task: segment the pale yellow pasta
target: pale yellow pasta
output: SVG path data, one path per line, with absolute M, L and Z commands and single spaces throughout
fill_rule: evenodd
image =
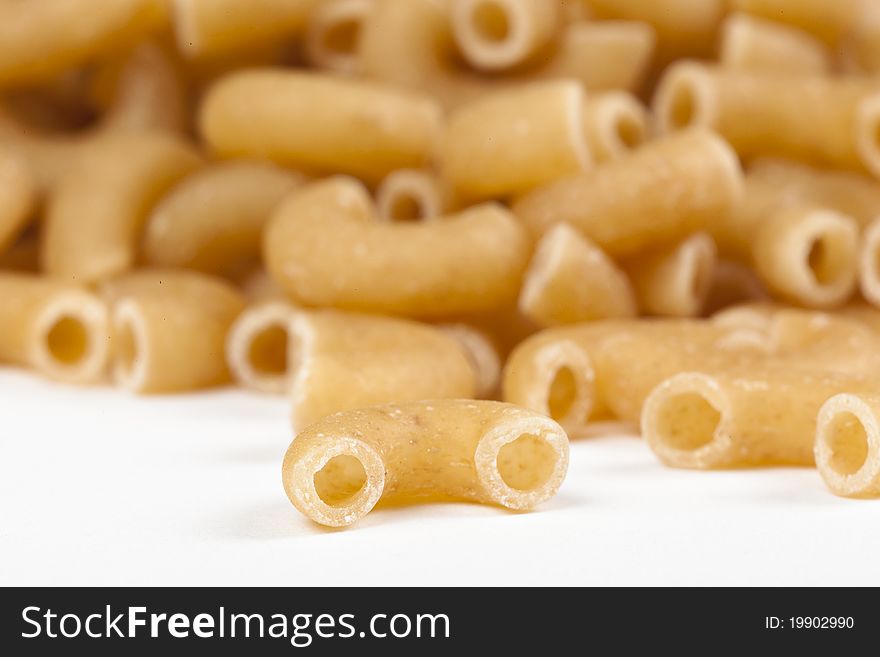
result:
M 273 300 L 282 300 L 284 295 L 281 289 L 261 264 L 238 271 L 232 280 L 250 302 Z
M 122 135 L 104 140 L 85 153 L 78 163 L 59 183 L 49 202 L 43 231 L 42 262 L 45 272 L 81 282 L 94 282 L 125 272 L 136 264 L 143 225 L 152 207 L 168 189 L 195 170 L 200 164 L 200 157 L 185 141 L 163 134 Z
M 717 250 L 714 240 L 707 233 L 697 233 L 677 243 L 648 253 L 635 256 L 626 263 L 626 271 L 630 278 L 640 309 L 650 315 L 677 317 L 697 316 L 702 312 L 712 284 L 717 258 Z
M 556 37 L 561 26 L 562 6 L 557 0 L 451 0 L 451 20 L 453 34 L 457 45 L 467 62 L 477 70 L 492 71 L 506 70 L 525 63 L 536 57 Z
M 594 161 L 599 162 L 624 157 L 632 150 L 640 146 L 647 140 L 649 131 L 647 111 L 637 98 L 627 92 L 606 92 L 588 97 L 583 107 L 585 137 Z
M 359 43 L 362 26 L 373 7 L 373 0 L 325 0 L 318 3 L 309 15 L 305 35 L 305 48 L 309 61 L 317 67 L 344 74 L 360 74 L 361 64 L 359 53 Z
M 872 93 L 880 92 L 880 82 L 869 78 L 787 75 L 723 69 L 693 62 L 680 62 L 669 68 L 660 83 L 653 104 L 661 130 L 668 132 L 692 126 L 701 126 L 713 129 L 727 139 L 741 157 L 778 156 L 835 168 L 880 171 L 880 155 L 876 137 L 880 111 L 871 105 Z
M 713 270 L 713 275 L 703 308 L 705 314 L 710 315 L 726 308 L 748 302 L 767 299 L 768 294 L 764 285 L 748 265 L 734 260 L 718 259 Z
M 395 169 L 421 166 L 429 163 L 434 155 L 442 124 L 442 111 L 431 98 L 366 82 L 338 78 L 328 75 L 273 69 L 257 69 L 231 74 L 212 87 L 202 106 L 199 121 L 200 131 L 210 147 L 221 157 L 261 157 L 299 168 L 346 173 L 377 181 Z
M 376 207 L 379 218 L 394 222 L 431 220 L 441 216 L 453 207 L 452 194 L 447 190 L 443 181 L 435 174 L 429 171 L 412 169 L 401 169 L 391 173 L 383 179 L 376 189 L 375 196 Z
M 380 501 L 391 502 L 448 499 L 494 504 L 515 510 L 528 510 L 554 496 L 566 474 L 568 463 L 568 439 L 559 425 L 526 409 L 491 401 L 433 400 L 360 409 L 328 416 L 298 434 L 289 447 L 282 466 L 283 485 L 290 501 L 300 512 L 319 524 L 336 527 L 350 526 L 364 516 Z
M 740 13 L 729 15 L 722 25 L 719 58 L 720 64 L 725 67 L 760 72 L 775 72 L 788 75 L 815 75 L 830 74 L 833 64 L 833 56 L 827 46 L 805 31 L 776 22 Z
M 878 218 L 867 227 L 862 236 L 862 241 L 858 264 L 858 273 L 860 290 L 865 299 L 876 306 L 880 306 L 880 214 Z
M 172 14 L 179 50 L 189 57 L 221 54 L 274 40 L 295 36 L 303 31 L 309 14 L 321 0 L 170 0 L 173 10 Z
M 734 9 L 778 22 L 795 26 L 808 32 L 827 43 L 834 45 L 853 28 L 857 20 L 860 0 L 731 0 L 731 5 Z
M 224 356 L 226 336 L 232 323 L 245 306 L 242 296 L 228 283 L 201 273 L 183 270 L 143 269 L 109 281 L 103 287 L 104 296 L 112 303 L 113 379 L 122 388 L 141 394 L 169 393 L 204 388 L 229 382 L 230 376 Z
M 289 393 L 291 363 L 295 363 L 297 355 L 289 332 L 295 309 L 291 304 L 281 300 L 264 300 L 253 304 L 243 311 L 229 329 L 225 349 L 227 365 L 234 380 L 244 387 L 265 393 L 284 394 Z
M 539 82 L 493 93 L 462 106 L 450 117 L 443 141 L 442 166 L 444 176 L 457 196 L 473 201 L 507 197 L 519 194 L 568 174 L 585 170 L 591 166 L 590 150 L 585 136 L 584 95 L 581 87 L 574 79 L 546 82 Z
M 0 362 L 33 368 L 51 378 L 73 383 L 92 383 L 101 380 L 106 372 L 110 335 L 107 306 L 103 301 L 84 287 L 36 275 L 0 272 Z
M 15 241 L 24 229 L 35 211 L 37 202 L 37 183 L 32 172 L 20 158 L 0 148 L 0 253 L 5 252 Z
M 479 327 L 461 322 L 437 324 L 437 328 L 455 340 L 463 350 L 473 369 L 475 377 L 475 394 L 476 398 L 489 399 L 496 395 L 500 383 L 502 363 L 498 349 L 489 335 Z
M 530 192 L 514 205 L 514 211 L 534 235 L 540 235 L 557 223 L 567 222 L 613 256 L 634 254 L 656 243 L 678 239 L 699 230 L 729 210 L 738 201 L 742 191 L 742 174 L 736 156 L 724 141 L 708 131 L 696 130 L 650 142 L 627 157 L 599 165 L 593 171 L 564 178 Z
M 40 0 L 40 2 L 0 2 L 0 86 L 7 87 L 45 80 L 56 74 L 85 63 L 89 59 L 104 55 L 144 36 L 160 24 L 166 11 L 164 0 L 50 0 Z
M 560 224 L 546 233 L 538 243 L 525 276 L 519 299 L 519 310 L 540 326 L 552 326 L 592 320 L 631 317 L 637 314 L 636 298 L 627 276 L 600 248 L 566 224 Z
M 475 313 L 501 307 L 515 299 L 530 250 L 528 236 L 512 214 L 497 204 L 484 204 L 434 222 L 423 223 L 389 223 L 376 220 L 370 197 L 363 185 L 353 179 L 338 177 L 308 186 L 293 194 L 275 213 L 264 234 L 264 261 L 269 272 L 291 298 L 303 304 L 400 315 L 441 317 L 462 313 Z
M 747 369 L 682 372 L 664 381 L 653 390 L 645 402 L 641 420 L 642 433 L 649 446 L 664 464 L 676 467 L 701 469 L 777 465 L 793 465 L 810 466 L 814 464 L 813 445 L 816 432 L 816 415 L 828 398 L 845 391 L 861 392 L 876 389 L 877 379 L 800 370 L 770 365 L 755 365 Z
M 289 341 L 292 410 L 291 420 L 295 430 L 299 431 L 328 414 L 381 403 L 415 401 L 420 399 L 473 398 L 476 391 L 475 369 L 459 342 L 437 328 L 408 320 L 327 310 L 296 313 L 290 325 Z
M 170 267 L 185 267 L 210 273 L 225 274 L 244 264 L 252 263 L 259 258 L 262 231 L 272 212 L 287 194 L 296 188 L 303 180 L 298 174 L 261 161 L 236 160 L 204 167 L 179 183 L 152 209 L 144 227 L 143 250 L 144 259 L 148 264 Z
M 822 406 L 817 417 L 814 451 L 816 465 L 827 486 L 834 494 L 846 497 L 869 498 L 880 497 L 880 401 L 875 394 L 852 394 L 842 393 L 829 398 Z

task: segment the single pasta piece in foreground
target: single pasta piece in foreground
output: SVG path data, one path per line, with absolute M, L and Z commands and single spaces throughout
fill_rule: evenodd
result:
M 227 332 L 245 304 L 239 292 L 226 282 L 200 273 L 184 270 L 156 270 L 144 269 L 107 282 L 103 287 L 104 295 L 112 303 L 113 375 L 117 384 L 128 390 L 142 394 L 167 393 L 203 388 L 221 384 L 231 380 L 224 355 Z
M 797 27 L 812 34 L 830 45 L 836 45 L 842 37 L 856 25 L 859 15 L 859 0 L 834 0 L 830 2 L 826 0 L 732 0 L 731 4 L 733 9 L 770 20 Z
M 2 149 L 0 153 L 0 253 L 4 252 L 20 235 L 33 215 L 37 204 L 37 183 L 31 171 L 20 158 Z
M 296 312 L 289 327 L 288 367 L 291 381 L 292 421 L 295 430 L 300 430 L 324 416 L 337 412 L 376 404 L 434 398 L 473 398 L 476 392 L 475 369 L 459 342 L 437 328 L 408 320 L 333 311 Z
M 347 173 L 376 182 L 395 169 L 428 165 L 434 156 L 441 129 L 442 111 L 432 98 L 360 80 L 350 80 L 327 75 L 268 68 L 233 73 L 213 85 L 202 105 L 199 120 L 200 131 L 209 146 L 223 158 L 244 157 L 268 158 L 282 164 L 310 170 Z
M 47 273 L 84 282 L 95 282 L 125 272 L 135 265 L 139 249 L 143 225 L 151 208 L 173 185 L 194 171 L 201 163 L 200 157 L 190 145 L 179 139 L 164 134 L 120 135 L 97 145 L 82 157 L 77 166 L 64 177 L 50 199 L 43 228 L 42 264 Z
M 359 56 L 359 48 L 360 36 L 363 24 L 373 7 L 373 0 L 326 0 L 319 3 L 309 14 L 305 37 L 305 50 L 309 61 L 318 68 L 351 75 L 361 73 L 361 60 Z
M 290 389 L 290 378 L 291 365 L 296 362 L 296 353 L 290 327 L 296 308 L 284 300 L 267 300 L 255 303 L 242 312 L 231 326 L 227 336 L 225 352 L 228 368 L 234 380 L 242 386 L 261 392 L 276 394 L 287 394 Z
M 110 334 L 107 306 L 101 299 L 83 287 L 35 275 L 0 272 L 0 362 L 33 368 L 51 378 L 72 383 L 93 383 L 102 379 L 106 373 Z
M 739 199 L 742 192 L 742 173 L 736 155 L 724 141 L 708 131 L 694 130 L 651 142 L 624 158 L 604 163 L 592 171 L 567 177 L 538 188 L 521 198 L 514 206 L 514 211 L 535 236 L 539 236 L 556 224 L 566 222 L 613 256 L 631 255 L 655 244 L 682 238 L 705 227 L 720 215 L 729 211 Z
M 451 196 L 438 176 L 428 171 L 409 169 L 401 169 L 391 173 L 382 180 L 375 192 L 376 207 L 379 218 L 394 222 L 418 221 L 436 219 L 452 208 L 453 203 Z
M 585 137 L 594 161 L 599 162 L 622 158 L 643 144 L 648 139 L 648 115 L 646 110 L 636 97 L 626 92 L 606 92 L 588 97 L 583 108 Z
M 827 486 L 834 494 L 846 497 L 871 498 L 880 497 L 880 399 L 874 394 L 850 394 L 842 393 L 829 398 L 821 407 L 817 420 L 814 451 L 816 465 Z
M 327 416 L 298 434 L 288 449 L 282 467 L 282 481 L 291 503 L 302 513 L 319 524 L 335 527 L 350 526 L 367 514 L 380 500 L 389 502 L 451 499 L 499 505 L 514 510 L 528 510 L 553 497 L 564 479 L 568 464 L 568 438 L 558 424 L 533 412 L 507 404 L 488 401 L 434 400 L 359 409 Z
M 209 165 L 197 171 L 174 187 L 153 209 L 146 223 L 143 241 L 144 259 L 148 264 L 167 267 L 184 267 L 217 274 L 226 274 L 238 266 L 259 260 L 262 231 L 272 212 L 288 194 L 302 182 L 301 176 L 266 162 L 237 160 L 232 162 Z
M 634 292 L 627 277 L 609 257 L 593 243 L 565 223 L 553 227 L 539 242 L 525 276 L 519 299 L 519 308 L 521 312 L 541 326 L 552 326 L 594 320 L 636 316 L 637 308 Z
M 277 209 L 264 234 L 264 261 L 269 272 L 291 298 L 306 305 L 335 307 L 351 310 L 423 317 L 438 317 L 492 310 L 514 301 L 529 254 L 529 238 L 514 217 L 500 205 L 487 204 L 429 223 L 392 223 L 377 221 L 369 194 L 362 184 L 350 178 L 336 177 L 298 189 Z
M 831 51 L 821 42 L 803 30 L 738 12 L 729 16 L 722 25 L 719 59 L 721 65 L 728 68 L 761 72 L 773 72 L 789 75 L 827 75 L 832 71 L 833 57 Z

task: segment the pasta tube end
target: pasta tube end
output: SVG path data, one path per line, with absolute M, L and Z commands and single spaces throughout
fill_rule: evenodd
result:
M 291 338 L 289 324 L 293 310 L 288 304 L 281 302 L 268 302 L 242 313 L 230 330 L 226 345 L 227 362 L 234 378 L 246 387 L 268 393 L 283 394 L 289 390 L 290 384 L 289 373 L 294 342 Z
M 711 82 L 705 73 L 698 66 L 686 62 L 672 67 L 660 82 L 653 104 L 659 127 L 662 133 L 669 133 L 695 126 L 710 126 L 714 124 L 716 115 L 715 100 L 710 88 Z
M 819 411 L 814 451 L 817 467 L 829 489 L 837 495 L 848 497 L 872 497 L 880 495 L 880 426 L 878 422 L 877 409 L 855 394 L 839 394 L 828 399 Z

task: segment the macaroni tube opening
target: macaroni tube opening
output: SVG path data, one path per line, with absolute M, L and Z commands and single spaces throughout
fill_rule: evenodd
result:
M 129 301 L 123 301 L 118 303 L 113 314 L 113 348 L 114 352 L 113 375 L 115 381 L 121 387 L 134 392 L 142 390 L 146 382 L 148 362 L 148 346 L 146 322 L 136 303 Z
M 521 0 L 462 0 L 452 4 L 452 25 L 459 46 L 466 58 L 477 68 L 491 71 L 512 67 L 525 61 L 536 47 L 534 31 L 541 28 Z
M 306 50 L 311 61 L 319 67 L 347 74 L 359 73 L 360 63 L 358 52 L 362 27 L 371 9 L 372 0 L 338 0 L 334 2 L 320 3 L 312 13 L 306 33 Z
M 269 303 L 244 311 L 230 330 L 227 340 L 226 351 L 229 368 L 235 379 L 247 387 L 265 392 L 281 394 L 289 390 L 289 373 L 296 342 L 290 335 L 289 324 L 292 309 L 285 303 Z
M 109 323 L 107 309 L 101 300 L 86 292 L 68 292 L 60 295 L 47 306 L 38 321 L 37 337 L 34 356 L 35 366 L 50 377 L 60 380 L 75 383 L 94 382 L 102 377 L 108 356 Z
M 865 298 L 874 305 L 880 305 L 880 220 L 875 220 L 864 232 L 862 238 L 862 248 L 859 265 L 860 270 L 859 274 L 861 291 Z
M 573 342 L 561 341 L 544 346 L 535 356 L 535 372 L 525 405 L 527 407 L 547 415 L 560 424 L 570 433 L 583 429 L 586 425 L 593 406 L 594 386 L 594 370 L 585 353 Z
M 685 64 L 674 68 L 661 80 L 654 103 L 654 108 L 661 132 L 672 132 L 695 126 L 707 126 L 712 124 L 715 111 L 713 98 L 711 92 L 711 82 L 698 70 Z
M 376 192 L 376 204 L 378 215 L 383 219 L 396 222 L 422 221 L 440 216 L 444 210 L 441 194 L 437 186 L 428 174 L 419 171 L 401 170 L 388 175 L 382 182 Z
M 840 394 L 828 399 L 818 413 L 816 439 L 814 450 L 816 462 L 820 473 L 831 491 L 838 495 L 850 497 L 862 497 L 880 495 L 880 425 L 876 414 L 870 405 L 858 396 L 851 394 Z
M 481 438 L 475 453 L 475 464 L 479 478 L 494 501 L 510 509 L 521 510 L 529 509 L 554 496 L 565 477 L 568 464 L 568 438 L 559 425 L 547 419 L 517 417 L 497 424 Z
M 875 176 L 880 177 L 880 94 L 874 94 L 862 102 L 857 110 L 856 125 L 856 144 L 860 158 L 865 168 Z
M 711 377 L 700 373 L 681 373 L 670 378 L 660 384 L 650 393 L 643 407 L 641 421 L 642 433 L 651 449 L 667 465 L 686 468 L 706 468 L 721 465 L 730 447 L 730 439 L 724 430 L 725 420 L 729 414 L 728 404 L 720 389 Z
M 603 155 L 612 159 L 620 158 L 644 143 L 647 138 L 647 114 L 642 106 L 632 97 L 626 94 L 610 93 L 598 102 L 597 115 L 597 130 L 594 137 L 599 140 L 597 159 L 601 159 Z
M 841 302 L 849 296 L 856 281 L 857 273 L 857 235 L 846 223 L 839 220 L 836 215 L 825 213 L 816 213 L 801 234 L 792 234 L 793 247 L 804 253 L 803 260 L 802 291 L 803 299 L 824 305 Z

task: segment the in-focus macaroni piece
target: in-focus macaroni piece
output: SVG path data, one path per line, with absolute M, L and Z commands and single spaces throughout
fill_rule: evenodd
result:
M 878 219 L 868 226 L 862 236 L 862 245 L 858 265 L 860 290 L 865 299 L 875 305 L 880 307 L 880 214 Z
M 31 171 L 20 158 L 0 149 L 0 253 L 5 252 L 18 237 L 25 228 L 28 221 L 32 218 L 37 202 L 37 183 Z
M 654 108 L 660 128 L 667 132 L 693 126 L 712 128 L 726 138 L 741 157 L 778 156 L 835 168 L 880 171 L 876 128 L 880 115 L 871 104 L 872 95 L 880 90 L 880 82 L 869 78 L 813 76 L 795 76 L 723 69 L 692 62 L 680 62 L 667 69 L 655 95 Z
M 295 192 L 275 213 L 264 234 L 264 261 L 269 272 L 290 297 L 303 304 L 420 317 L 441 317 L 464 313 L 475 313 L 501 307 L 515 300 L 529 254 L 529 240 L 524 230 L 508 211 L 496 204 L 484 204 L 441 220 L 425 223 L 389 223 L 376 220 L 368 191 L 356 180 L 339 177 L 313 184 Z
M 178 48 L 189 57 L 222 54 L 298 34 L 304 29 L 309 14 L 320 0 L 171 0 Z
M 722 66 L 737 69 L 765 72 L 771 71 L 788 75 L 826 75 L 831 72 L 833 64 L 832 53 L 824 44 L 803 30 L 738 12 L 729 16 L 722 24 L 719 61 Z
M 361 64 L 359 53 L 359 43 L 362 26 L 373 7 L 373 0 L 326 0 L 318 3 L 309 14 L 305 37 L 305 48 L 309 61 L 317 67 L 344 74 L 360 74 Z
M 855 26 L 858 13 L 860 0 L 775 0 L 732 0 L 732 7 L 737 10 L 775 21 L 795 26 L 808 32 L 827 43 L 834 45 Z
M 643 105 L 631 94 L 624 92 L 604 92 L 587 98 L 583 111 L 585 135 L 593 161 L 598 162 L 622 158 L 632 150 L 642 145 L 648 138 L 648 115 Z
M 702 312 L 713 281 L 717 255 L 715 241 L 707 233 L 697 233 L 676 244 L 648 253 L 632 257 L 626 266 L 640 308 L 649 314 L 661 316 L 682 317 L 697 316 Z
M 109 2 L 102 0 L 42 0 L 38 3 L 12 2 L 0 2 L 0 86 L 7 87 L 42 81 L 94 58 L 104 55 L 144 36 L 159 25 L 164 14 L 164 0 L 116 0 Z
M 880 402 L 876 395 L 852 394 L 842 393 L 829 398 L 822 406 L 818 414 L 814 450 L 816 465 L 828 488 L 836 495 L 861 498 L 880 497 Z
M 849 390 L 860 392 L 876 388 L 876 379 L 790 369 L 786 367 L 761 366 L 756 364 L 747 369 L 704 372 L 682 372 L 666 380 L 655 388 L 645 401 L 641 423 L 642 433 L 647 443 L 663 463 L 675 467 L 703 469 L 765 465 L 795 465 L 810 466 L 814 464 L 813 445 L 816 428 L 816 416 L 823 403 L 831 396 Z
M 125 272 L 135 265 L 140 244 L 142 228 L 150 210 L 166 191 L 197 168 L 201 159 L 189 144 L 171 136 L 159 134 L 117 136 L 94 146 L 78 161 L 78 166 L 62 179 L 49 201 L 43 233 L 42 262 L 45 271 L 53 275 L 75 279 L 80 282 L 94 282 Z
M 282 466 L 283 484 L 291 503 L 302 513 L 319 524 L 336 527 L 349 526 L 367 514 L 379 502 L 455 499 L 500 505 L 515 510 L 528 510 L 553 497 L 564 479 L 568 464 L 568 439 L 561 427 L 550 419 L 511 405 L 488 401 L 434 400 L 367 408 L 327 416 L 297 435 L 288 450 Z
M 492 399 L 496 394 L 500 383 L 502 363 L 498 349 L 486 332 L 476 326 L 461 322 L 437 324 L 437 328 L 458 342 L 471 364 L 475 375 L 475 397 L 483 399 Z
M 113 374 L 115 382 L 125 389 L 142 394 L 167 393 L 203 388 L 221 384 L 231 380 L 224 356 L 227 333 L 232 323 L 244 307 L 243 297 L 228 283 L 196 272 L 181 270 L 156 270 L 144 269 L 107 282 L 103 287 L 104 295 L 112 304 Z
M 538 243 L 524 280 L 519 299 L 519 310 L 542 327 L 602 319 L 632 317 L 637 314 L 636 299 L 628 278 L 602 250 L 567 224 L 560 224 L 549 231 Z
M 452 207 L 451 193 L 447 191 L 441 179 L 431 172 L 412 169 L 400 169 L 386 176 L 376 189 L 375 198 L 377 212 L 380 219 L 397 222 L 419 221 L 433 219 L 442 215 Z
M 290 325 L 289 370 L 291 374 L 292 423 L 297 432 L 328 414 L 376 404 L 412 401 L 421 399 L 472 398 L 476 393 L 475 370 L 459 342 L 437 328 L 408 320 L 333 311 L 296 312 Z
M 35 275 L 0 272 L 0 362 L 31 367 L 51 378 L 72 383 L 95 383 L 104 377 L 109 352 L 109 324 L 107 308 L 103 301 L 83 287 Z
M 530 61 L 547 46 L 557 34 L 561 26 L 561 3 L 553 0 L 451 0 L 451 21 L 453 34 L 459 49 L 470 65 L 479 70 L 496 71 L 512 68 Z
M 566 177 L 541 187 L 526 195 L 514 205 L 514 211 L 534 235 L 540 235 L 557 223 L 567 222 L 613 256 L 630 255 L 658 243 L 678 239 L 704 228 L 718 216 L 729 211 L 738 200 L 742 191 L 742 174 L 735 154 L 725 142 L 709 131 L 689 131 L 649 143 L 625 158 L 604 163 L 591 172 Z
M 199 121 L 201 133 L 211 148 L 221 157 L 261 157 L 299 168 L 352 174 L 376 182 L 395 169 L 422 166 L 430 162 L 435 152 L 441 129 L 441 109 L 431 98 L 366 82 L 337 78 L 332 76 L 275 69 L 256 69 L 232 74 L 222 79 L 211 88 L 202 106 Z
M 450 117 L 443 141 L 442 163 L 444 176 L 458 196 L 473 201 L 507 197 L 519 194 L 568 174 L 585 170 L 591 166 L 591 156 L 585 133 L 584 96 L 581 86 L 572 79 L 534 83 L 490 94 L 461 107 Z
M 290 335 L 290 326 L 295 308 L 285 301 L 268 300 L 255 303 L 240 314 L 229 330 L 226 342 L 226 358 L 228 367 L 234 380 L 244 387 L 263 392 L 275 394 L 285 394 L 289 392 L 291 363 L 295 363 L 297 356 Z
M 286 196 L 302 182 L 301 176 L 266 162 L 237 160 L 230 162 L 213 164 L 200 169 L 174 187 L 153 209 L 146 222 L 143 245 L 144 258 L 148 264 L 169 267 L 185 267 L 210 273 L 225 274 L 244 264 L 249 264 L 259 259 L 262 231 L 272 212 Z

